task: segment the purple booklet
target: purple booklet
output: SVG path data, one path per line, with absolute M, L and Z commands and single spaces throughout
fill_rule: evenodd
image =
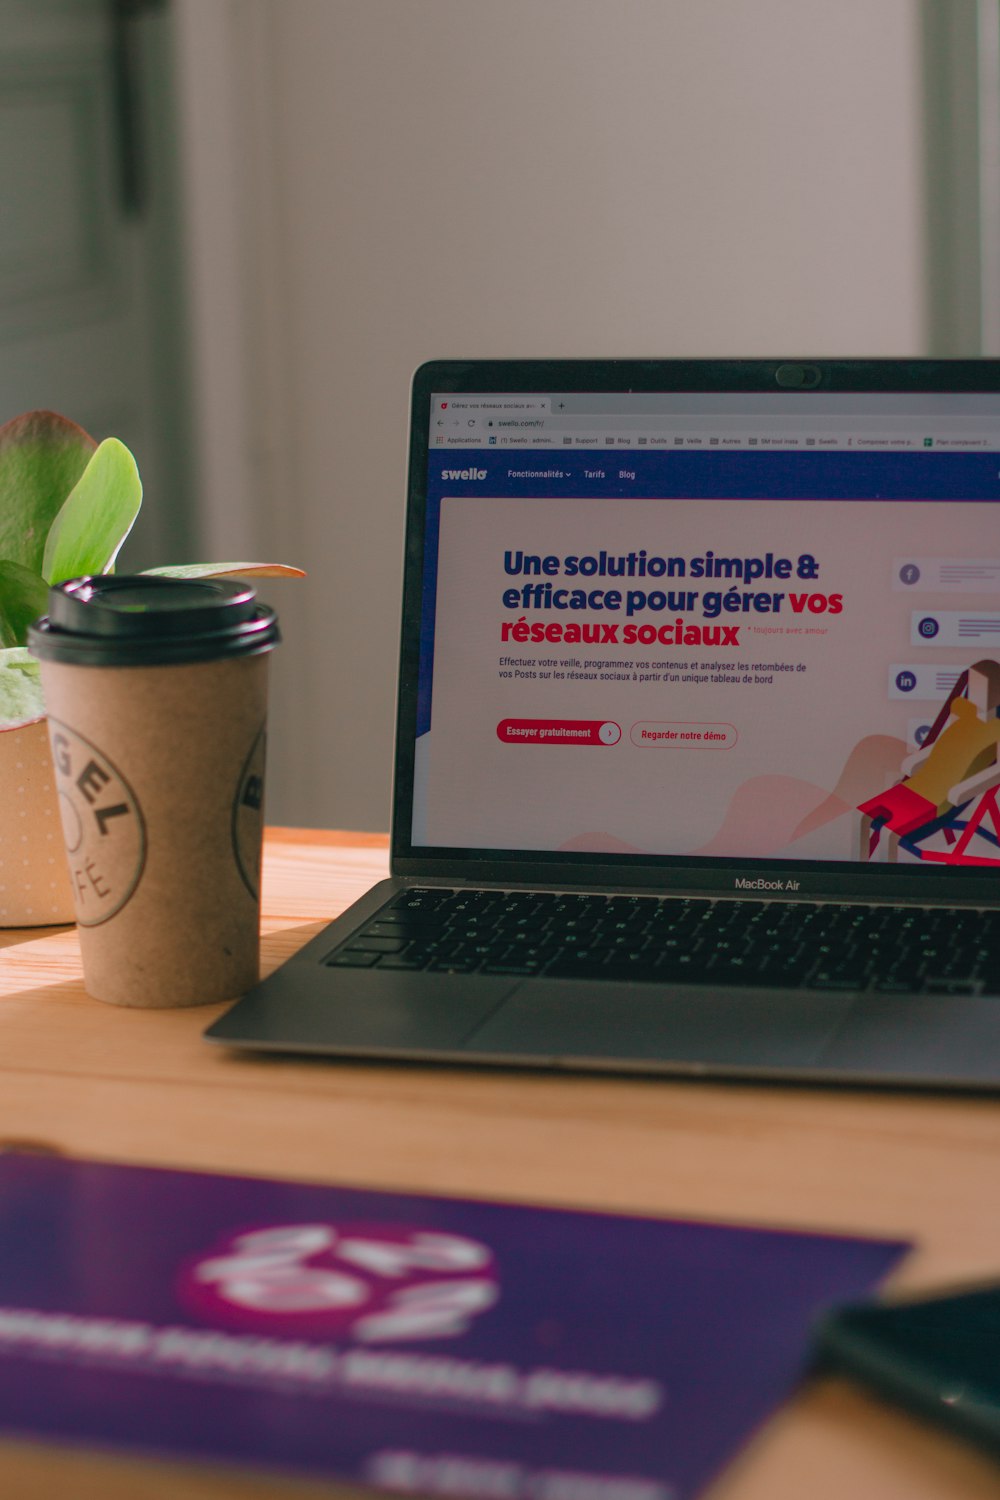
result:
M 865 1294 L 904 1253 L 900 1243 L 694 1222 L 620 1216 L 13 1155 L 0 1156 L 0 1425 L 10 1433 L 342 1479 L 390 1491 L 489 1500 L 679 1500 L 696 1492 L 791 1390 L 804 1371 L 810 1327 L 825 1305 Z

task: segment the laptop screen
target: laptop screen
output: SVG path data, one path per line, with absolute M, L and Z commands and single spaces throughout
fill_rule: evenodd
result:
M 997 751 L 1000 734 L 1000 409 L 992 364 L 980 389 L 920 389 L 911 365 L 854 366 L 838 383 L 837 364 L 782 368 L 796 389 L 778 383 L 775 366 L 760 367 L 759 389 L 725 390 L 725 367 L 701 367 L 683 384 L 670 362 L 626 390 L 601 367 L 544 367 L 563 384 L 504 386 L 503 366 L 433 366 L 418 375 L 404 672 L 400 710 L 402 804 L 410 850 L 582 863 L 738 870 L 746 889 L 767 889 L 819 868 L 985 874 L 1000 864 Z

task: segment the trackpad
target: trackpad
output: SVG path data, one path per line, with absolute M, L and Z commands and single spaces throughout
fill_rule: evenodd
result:
M 468 1036 L 463 1048 L 470 1053 L 539 1059 L 591 1059 L 696 1062 L 735 1066 L 800 1067 L 816 1062 L 857 999 L 852 995 L 697 987 L 526 979 L 500 1007 Z

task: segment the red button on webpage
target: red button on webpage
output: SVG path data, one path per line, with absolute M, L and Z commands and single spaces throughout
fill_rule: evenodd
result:
M 621 738 L 621 727 L 612 721 L 582 720 L 506 719 L 497 725 L 497 736 L 504 744 L 526 744 L 610 746 L 618 743 Z

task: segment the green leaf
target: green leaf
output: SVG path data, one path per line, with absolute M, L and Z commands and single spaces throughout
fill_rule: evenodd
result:
M 47 612 L 48 588 L 42 576 L 15 562 L 0 561 L 0 647 L 22 646 L 25 642 L 28 624 Z
M 39 664 L 26 649 L 20 648 L 0 650 L 0 728 L 8 728 L 44 717 L 45 707 L 41 688 Z
M 55 583 L 86 574 L 99 574 L 111 571 L 119 550 L 133 524 L 141 504 L 142 488 L 135 460 L 129 450 L 117 438 L 107 438 L 100 444 L 53 522 L 45 547 L 41 572 L 48 582 Z
M 82 428 L 51 411 L 31 411 L 0 425 L 0 556 L 41 574 L 46 540 L 54 518 L 83 473 L 97 445 Z
M 151 575 L 186 579 L 224 576 L 259 577 L 305 577 L 303 570 L 282 564 L 250 562 L 231 562 L 179 565 L 173 565 L 143 570 Z

